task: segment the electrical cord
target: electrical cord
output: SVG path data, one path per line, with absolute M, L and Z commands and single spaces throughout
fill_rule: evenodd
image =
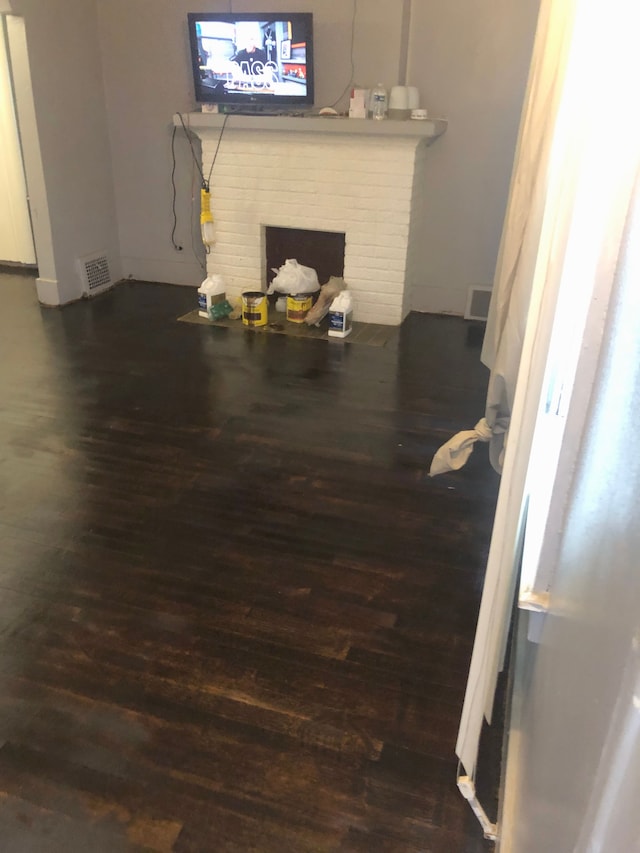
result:
M 194 161 L 192 159 L 191 168 L 191 181 L 190 230 L 192 254 L 200 266 L 203 273 L 206 273 L 206 256 L 208 253 L 208 246 L 203 246 L 202 242 L 198 245 L 195 238 L 196 233 L 200 230 L 199 219 L 199 215 L 196 209 L 195 201 L 200 195 L 197 174 Z
M 210 188 L 210 183 L 211 177 L 227 122 L 229 115 L 225 114 L 221 130 L 218 139 L 216 147 L 207 179 L 205 179 L 204 174 L 200 165 L 200 161 L 195 152 L 191 139 L 191 134 L 190 130 L 184 121 L 182 114 L 178 112 L 177 114 L 183 128 L 189 144 L 193 161 L 195 164 L 202 182 L 202 188 L 208 192 Z
M 177 228 L 177 213 L 176 209 L 177 191 L 175 180 L 176 166 L 175 139 L 177 128 L 174 124 L 172 133 L 171 142 L 172 168 L 171 173 L 172 199 L 172 212 L 173 224 L 171 232 L 171 242 L 175 251 L 182 251 L 183 247 L 176 242 L 175 236 Z
M 221 142 L 226 126 L 229 114 L 225 114 L 222 126 L 218 139 L 217 144 L 211 164 L 206 184 L 206 189 L 209 190 L 211 177 L 213 170 L 217 157 Z
M 205 179 L 200 164 L 199 159 L 196 155 L 191 138 L 191 133 L 184 121 L 182 114 L 179 111 L 177 114 L 179 118 L 190 148 L 192 157 L 201 178 L 203 188 L 205 188 Z
M 345 88 L 336 100 L 331 104 L 331 108 L 335 108 L 352 86 L 355 74 L 354 52 L 355 27 L 357 11 L 357 0 L 353 0 L 353 8 L 351 30 L 350 59 L 351 70 L 350 74 L 350 78 Z
M 209 194 L 211 178 L 229 115 L 225 115 L 208 175 L 206 180 L 200 164 L 200 159 L 196 154 L 192 141 L 192 134 L 181 113 L 176 112 L 181 124 L 188 142 L 191 151 L 192 173 L 195 166 L 201 182 L 201 189 L 204 193 Z M 177 228 L 176 198 L 177 192 L 175 180 L 176 166 L 175 141 L 177 127 L 174 125 L 171 141 L 172 167 L 171 175 L 172 195 L 172 207 L 173 225 L 171 233 L 171 241 L 175 251 L 182 251 L 183 247 L 176 242 L 175 235 Z M 202 263 L 196 251 L 193 240 L 193 226 L 192 229 L 191 241 L 193 253 L 202 267 Z M 210 251 L 209 246 L 205 244 L 205 251 L 207 255 Z

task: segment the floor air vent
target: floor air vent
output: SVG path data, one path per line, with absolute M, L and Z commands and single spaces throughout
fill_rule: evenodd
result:
M 104 252 L 99 252 L 83 258 L 79 259 L 78 264 L 83 285 L 83 290 L 86 295 L 93 295 L 106 289 L 112 286 L 111 274 L 109 269 L 108 258 Z
M 488 317 L 492 288 L 488 287 L 469 287 L 467 301 L 464 315 L 464 319 L 486 321 Z

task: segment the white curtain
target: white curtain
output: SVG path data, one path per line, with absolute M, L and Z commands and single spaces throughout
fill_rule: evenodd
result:
M 491 370 L 484 425 L 491 430 L 492 461 L 503 472 L 468 683 L 456 751 L 468 775 L 474 777 L 483 717 L 491 718 L 497 675 L 502 665 L 524 532 L 527 500 L 536 498 L 529 490 L 531 449 L 550 386 L 549 356 L 564 335 L 577 343 L 572 358 L 578 358 L 590 309 L 602 289 L 602 273 L 621 234 L 627 202 L 640 155 L 636 93 L 640 73 L 634 41 L 640 14 L 638 5 L 627 0 L 542 0 L 526 99 L 484 348 L 482 358 Z M 447 456 L 457 459 L 454 439 L 436 457 L 433 464 L 446 471 Z

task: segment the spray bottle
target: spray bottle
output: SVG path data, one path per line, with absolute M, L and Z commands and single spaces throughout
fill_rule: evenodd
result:
M 345 290 L 335 297 L 331 304 L 329 311 L 329 323 L 328 336 L 344 338 L 352 332 L 352 300 L 350 292 Z

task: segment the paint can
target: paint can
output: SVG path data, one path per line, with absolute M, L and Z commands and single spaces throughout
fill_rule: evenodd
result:
M 244 325 L 254 327 L 266 326 L 268 320 L 268 306 L 266 294 L 259 291 L 250 291 L 242 293 L 242 321 Z
M 287 296 L 287 321 L 300 324 L 303 323 L 307 314 L 311 308 L 313 303 L 313 294 L 298 294 Z

